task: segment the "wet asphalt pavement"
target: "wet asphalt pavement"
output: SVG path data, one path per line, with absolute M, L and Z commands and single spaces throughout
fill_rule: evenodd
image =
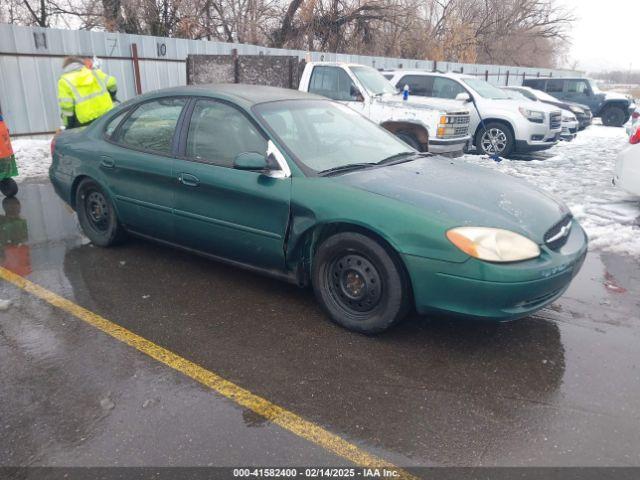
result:
M 0 217 L 1 265 L 317 424 L 373 454 L 401 466 L 529 466 L 640 466 L 640 259 L 592 251 L 569 291 L 557 302 L 532 317 L 506 324 L 414 317 L 385 334 L 372 338 L 349 332 L 328 322 L 309 291 L 141 240 L 132 240 L 118 248 L 101 249 L 86 243 L 72 213 L 58 200 L 47 180 L 23 182 L 17 202 L 5 201 Z M 347 465 L 347 461 L 262 419 L 205 387 L 5 281 L 0 281 L 0 299 L 12 301 L 0 314 L 0 465 L 137 466 Z

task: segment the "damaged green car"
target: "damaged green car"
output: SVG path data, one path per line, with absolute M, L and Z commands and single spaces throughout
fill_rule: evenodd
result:
M 52 142 L 53 160 L 49 175 L 58 195 L 75 209 L 84 232 L 94 244 L 107 247 L 121 241 L 129 234 L 145 237 L 305 286 L 311 285 L 318 300 L 332 320 L 349 329 L 369 333 L 381 332 L 403 318 L 413 309 L 422 314 L 435 312 L 499 320 L 522 318 L 560 297 L 580 268 L 587 252 L 587 237 L 566 206 L 525 183 L 487 169 L 415 151 L 401 140 L 344 106 L 318 96 L 292 90 L 246 85 L 212 85 L 161 90 L 126 102 L 86 128 L 60 133 Z

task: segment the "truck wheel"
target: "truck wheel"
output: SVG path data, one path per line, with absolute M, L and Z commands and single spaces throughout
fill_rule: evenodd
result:
M 477 150 L 487 155 L 491 155 L 495 154 L 503 156 L 507 156 L 513 152 L 515 145 L 514 137 L 510 129 L 505 124 L 497 122 L 491 122 L 486 124 L 484 129 L 480 127 L 476 135 L 475 143 Z
M 17 194 L 18 190 L 18 186 L 16 182 L 11 178 L 7 178 L 0 181 L 0 191 L 5 197 L 9 198 L 13 197 Z
M 342 232 L 334 235 L 325 240 L 319 247 L 313 261 L 312 276 L 312 285 L 317 299 L 327 313 L 334 322 L 348 329 L 368 334 L 378 333 L 387 329 L 405 317 L 410 307 L 410 285 L 403 267 L 396 255 L 371 238 L 362 234 L 353 232 Z
M 410 146 L 418 151 L 423 151 L 423 147 L 413 134 L 406 132 L 396 132 L 396 136 L 406 143 Z
M 605 126 L 609 126 L 620 127 L 624 125 L 628 119 L 626 113 L 621 107 L 615 106 L 608 107 L 602 112 L 601 117 L 602 121 Z
M 91 179 L 88 178 L 80 182 L 77 189 L 76 200 L 76 209 L 79 222 L 84 232 L 94 245 L 106 247 L 119 243 L 125 238 L 126 234 L 123 227 L 119 223 L 115 210 L 109 197 L 99 184 Z

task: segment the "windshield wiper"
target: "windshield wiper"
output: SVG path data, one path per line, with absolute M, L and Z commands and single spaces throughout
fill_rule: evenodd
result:
M 341 173 L 346 172 L 352 170 L 356 170 L 360 169 L 367 168 L 378 165 L 377 163 L 369 162 L 364 163 L 356 163 L 338 166 L 334 167 L 318 172 L 320 175 L 325 176 L 330 175 L 336 173 Z
M 376 163 L 376 165 L 389 165 L 411 161 L 414 158 L 418 156 L 423 156 L 423 154 L 419 152 L 411 151 L 405 151 L 407 152 L 402 152 L 388 157 Z

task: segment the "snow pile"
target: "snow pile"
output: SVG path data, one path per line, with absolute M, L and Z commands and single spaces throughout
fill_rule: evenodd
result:
M 572 143 L 562 142 L 551 149 L 530 156 L 544 160 L 507 160 L 497 163 L 490 159 L 475 155 L 467 155 L 462 158 L 468 162 L 478 164 L 524 179 L 565 202 L 590 236 L 590 248 L 640 256 L 640 198 L 631 196 L 621 189 L 612 185 L 616 158 L 618 153 L 628 142 L 628 137 L 623 128 L 616 128 L 594 125 L 579 134 Z
M 51 163 L 50 148 L 50 139 L 13 139 L 12 146 L 14 151 L 19 174 L 16 180 L 20 181 L 26 178 L 39 177 L 47 176 L 49 167 Z

